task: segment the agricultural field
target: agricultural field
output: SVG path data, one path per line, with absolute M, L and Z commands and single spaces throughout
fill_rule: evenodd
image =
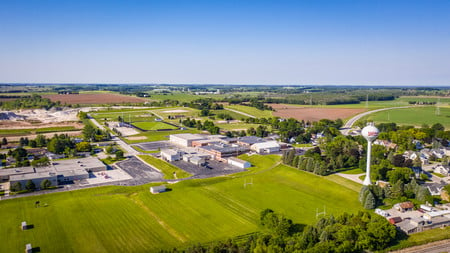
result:
M 143 103 L 149 100 L 142 98 L 123 95 L 110 93 L 86 93 L 84 94 L 66 94 L 62 95 L 60 94 L 56 94 L 42 95 L 42 97 L 47 98 L 54 102 L 59 101 L 63 104 L 84 104 L 82 105 L 91 104 L 103 104 L 126 103 Z
M 437 110 L 435 106 L 417 106 L 409 108 L 397 109 L 388 110 L 374 113 L 362 118 L 361 120 L 368 120 L 373 121 L 377 123 L 389 123 L 393 122 L 402 125 L 410 125 L 420 127 L 424 124 L 426 124 L 430 126 L 436 123 L 440 123 L 446 127 L 446 128 L 450 128 L 450 108 L 444 107 L 439 107 L 440 114 L 436 116 L 436 110 Z
M 359 108 L 340 108 L 320 107 L 308 107 L 295 105 L 281 104 L 270 104 L 276 110 L 272 115 L 284 118 L 294 118 L 298 120 L 311 121 L 318 121 L 322 119 L 328 119 L 332 120 L 341 119 L 343 120 L 349 118 L 365 111 L 365 109 Z
M 338 215 L 343 212 L 356 212 L 361 209 L 357 199 L 357 192 L 315 175 L 284 166 L 275 164 L 280 158 L 276 156 L 255 156 L 247 157 L 255 166 L 249 171 L 225 177 L 197 180 L 190 180 L 170 185 L 170 192 L 154 195 L 150 194 L 148 189 L 150 185 L 127 187 L 111 186 L 0 201 L 0 210 L 3 219 L 0 234 L 0 242 L 4 252 L 17 252 L 23 250 L 25 244 L 30 243 L 42 252 L 153 252 L 159 250 L 225 239 L 254 232 L 260 230 L 258 223 L 260 211 L 268 207 L 290 218 L 297 224 L 313 224 L 316 220 L 316 209 L 321 210 L 325 207 L 328 214 Z M 34 227 L 25 231 L 20 231 L 20 224 L 23 220 Z M 34 204 L 38 200 L 48 206 L 35 208 Z M 253 180 L 253 185 L 243 186 L 244 180 Z
M 133 125 L 143 130 L 150 131 L 165 129 L 169 129 L 174 130 L 179 128 L 174 126 L 163 122 L 134 122 Z

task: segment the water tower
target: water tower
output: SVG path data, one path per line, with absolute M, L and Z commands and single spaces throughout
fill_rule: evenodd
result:
M 368 141 L 367 155 L 366 176 L 363 182 L 363 185 L 370 185 L 371 183 L 370 175 L 371 155 L 371 150 L 372 142 L 377 138 L 379 134 L 379 130 L 376 128 L 372 122 L 369 122 L 366 127 L 363 128 L 361 132 L 362 136 Z

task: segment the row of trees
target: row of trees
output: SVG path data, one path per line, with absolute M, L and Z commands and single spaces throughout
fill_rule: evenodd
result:
M 44 98 L 36 94 L 31 95 L 33 96 L 24 96 L 12 101 L 0 101 L 0 108 L 4 110 L 26 109 L 38 108 L 42 108 L 47 110 L 55 106 L 60 106 L 60 101 L 54 102 L 53 103 L 50 99 Z
M 197 120 L 188 118 L 184 120 L 183 119 L 182 123 L 184 126 L 189 127 L 194 127 L 198 129 L 199 130 L 205 130 L 212 134 L 219 134 L 220 130 L 220 128 L 214 125 L 215 124 L 211 121 L 207 120 L 202 123 L 202 121 L 201 120 Z
M 10 191 L 15 192 L 26 191 L 28 192 L 35 191 L 37 188 L 35 184 L 32 180 L 27 180 L 29 181 L 26 181 L 25 185 L 23 185 L 18 181 L 10 185 Z M 45 179 L 40 182 L 40 188 L 41 190 L 48 189 L 52 187 L 52 184 L 50 180 L 46 179 Z
M 365 212 L 359 212 L 356 214 L 349 214 L 345 213 L 337 217 L 331 216 L 321 218 L 314 225 L 304 226 L 294 223 L 280 214 L 276 213 L 269 209 L 261 211 L 260 219 L 260 223 L 263 228 L 263 232 L 251 235 L 244 241 L 239 243 L 235 241 L 231 240 L 224 242 L 217 242 L 213 243 L 208 246 L 197 245 L 189 247 L 184 250 L 173 249 L 168 251 L 164 250 L 160 252 L 203 252 L 207 253 L 212 252 L 362 252 L 382 250 L 395 243 L 398 233 L 395 227 L 389 223 L 386 219 L 378 215 Z
M 404 201 L 408 199 L 415 199 L 419 201 L 425 203 L 427 200 L 429 203 L 433 203 L 432 197 L 429 191 L 426 187 L 419 185 L 414 178 L 410 182 L 406 183 L 399 179 L 396 183 L 391 186 L 386 185 L 385 187 L 381 187 L 377 185 L 363 186 L 361 189 L 359 196 L 359 200 L 365 209 L 373 209 L 380 205 L 384 205 L 385 199 L 391 199 L 400 201 Z

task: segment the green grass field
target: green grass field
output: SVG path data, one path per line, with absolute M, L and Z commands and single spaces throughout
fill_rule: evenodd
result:
M 102 123 L 106 121 L 118 121 L 118 116 L 122 117 L 126 122 L 132 121 L 130 122 L 143 121 L 147 121 L 151 122 L 155 120 L 156 117 L 151 113 L 151 110 L 134 109 L 132 110 L 110 111 L 103 111 L 92 113 L 89 114 L 96 119 L 98 121 Z
M 73 126 L 64 126 L 60 127 L 51 127 L 43 128 L 23 129 L 0 129 L 0 137 L 14 136 L 18 136 L 32 134 L 39 134 L 56 132 L 75 131 L 76 131 L 81 129 L 77 129 Z
M 246 130 L 251 127 L 252 127 L 256 129 L 259 125 L 260 124 L 255 124 L 237 123 L 220 123 L 215 125 L 222 129 L 227 130 L 233 131 L 236 130 Z
M 186 178 L 192 176 L 191 174 L 186 172 L 175 166 L 167 162 L 149 155 L 139 155 L 139 157 L 147 163 L 160 170 L 164 175 L 164 179 L 176 179 Z M 176 178 L 174 176 L 174 171 L 176 174 Z
M 272 113 L 272 111 L 264 110 L 260 110 L 254 107 L 247 106 L 241 105 L 228 105 L 224 107 L 227 108 L 243 112 L 251 115 L 257 118 L 268 118 L 273 116 Z
M 173 130 L 178 129 L 177 127 L 167 124 L 163 122 L 134 122 L 136 123 L 131 123 L 135 126 L 142 129 L 143 130 L 154 130 L 167 129 L 171 129 Z
M 240 156 L 249 160 L 256 166 L 249 171 L 225 177 L 197 180 L 189 180 L 168 186 L 172 191 L 155 195 L 149 193 L 149 185 L 124 187 L 111 186 L 0 201 L 0 212 L 3 218 L 0 233 L 0 243 L 3 252 L 22 252 L 26 243 L 30 243 L 35 247 L 39 247 L 41 252 L 153 252 L 162 248 L 183 247 L 197 243 L 205 243 L 250 233 L 260 230 L 258 223 L 260 210 L 270 208 L 293 219 L 295 223 L 308 224 L 316 223 L 316 209 L 322 210 L 325 206 L 328 214 L 339 214 L 343 212 L 355 212 L 362 209 L 357 200 L 357 192 L 315 175 L 281 165 L 276 165 L 280 158 L 276 156 L 253 156 Z M 20 231 L 20 224 L 24 220 L 35 227 L 26 231 Z M 33 203 L 37 200 L 48 205 L 47 207 L 35 208 Z M 244 188 L 243 182 L 252 178 L 253 184 Z
M 194 129 L 190 130 L 183 130 L 163 131 L 155 131 L 145 132 L 135 135 L 131 136 L 134 137 L 139 137 L 144 135 L 145 139 L 134 140 L 130 140 L 126 138 L 127 137 L 121 138 L 125 141 L 130 144 L 144 142 L 156 141 L 167 140 L 169 139 L 169 135 L 173 134 L 188 133 L 200 133 L 201 131 Z
M 425 124 L 430 126 L 436 123 L 440 123 L 446 127 L 446 128 L 450 128 L 450 108 L 440 107 L 440 115 L 436 115 L 436 106 L 418 106 L 416 107 L 383 111 L 371 114 L 363 118 L 362 120 L 369 120 L 373 121 L 377 123 L 388 123 L 392 122 L 396 123 L 400 125 L 411 125 L 419 127 Z

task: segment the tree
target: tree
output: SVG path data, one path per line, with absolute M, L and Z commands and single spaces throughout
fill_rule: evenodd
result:
M 28 180 L 25 185 L 25 188 L 29 191 L 33 191 L 37 188 L 36 187 L 33 181 L 32 180 Z
M 18 181 L 10 185 L 10 190 L 14 192 L 17 192 L 22 190 L 22 186 L 20 182 Z
M 49 189 L 47 188 L 51 187 L 51 181 L 47 179 L 43 179 L 45 180 L 41 181 L 40 186 L 41 189 Z
M 91 147 L 92 148 L 89 142 L 80 142 L 76 144 L 76 150 L 80 152 L 87 152 L 91 151 Z
M 122 150 L 117 150 L 115 153 L 116 159 L 123 159 L 124 158 L 124 154 Z
M 49 158 L 45 156 L 44 157 L 37 159 L 33 160 L 31 163 L 31 165 L 35 167 L 48 166 L 50 163 Z
M 82 131 L 83 135 L 85 140 L 95 140 L 95 136 L 96 130 L 92 125 L 88 124 L 86 124 Z
M 2 145 L 7 145 L 8 143 L 7 139 L 4 137 L 3 138 L 1 144 Z
M 47 141 L 44 135 L 40 134 L 39 133 L 36 137 L 35 142 L 36 140 L 36 146 L 38 147 L 42 147 L 46 146 Z
M 364 208 L 367 209 L 374 209 L 376 206 L 376 200 L 373 194 L 371 193 L 373 192 L 368 191 L 366 198 L 364 202 Z

